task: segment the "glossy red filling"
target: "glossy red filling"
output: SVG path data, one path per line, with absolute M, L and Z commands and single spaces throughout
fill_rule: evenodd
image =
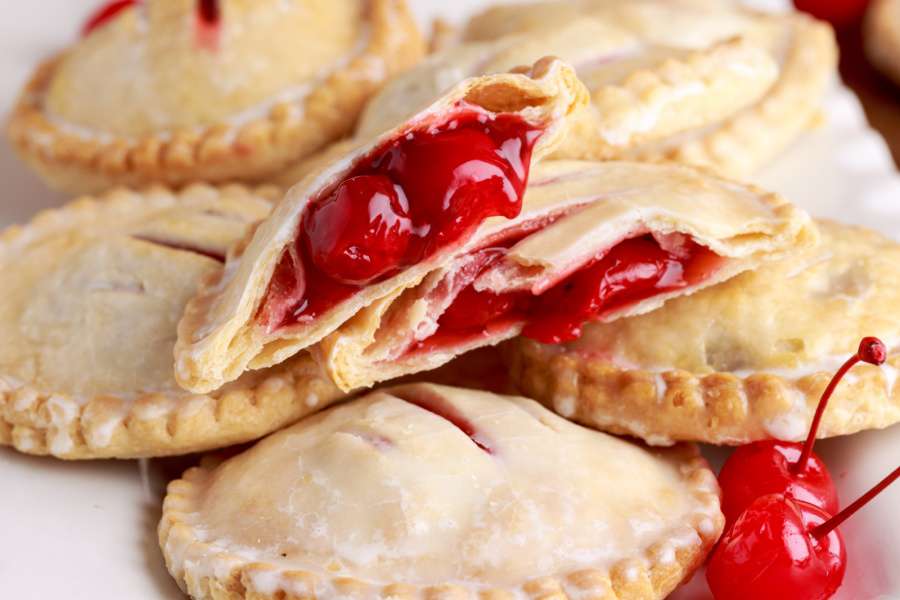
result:
M 446 312 L 441 315 L 436 333 L 418 345 L 416 349 L 427 349 L 451 345 L 484 335 L 513 323 L 526 322 L 522 334 L 544 343 L 559 343 L 579 338 L 584 323 L 598 319 L 606 314 L 660 294 L 698 284 L 709 277 L 724 260 L 707 248 L 689 239 L 675 249 L 665 249 L 650 235 L 643 235 L 622 242 L 557 283 L 541 295 L 535 295 L 528 291 L 519 291 L 503 294 L 476 290 L 473 283 L 463 289 Z M 498 254 L 483 267 L 482 272 L 503 257 Z
M 302 220 L 297 237 L 280 258 L 257 319 L 271 330 L 313 319 L 370 284 L 381 281 L 443 249 L 470 236 L 478 225 L 491 216 L 515 217 L 521 212 L 522 196 L 526 186 L 532 149 L 541 132 L 516 116 L 502 115 L 492 118 L 462 106 L 454 118 L 393 140 L 362 159 L 338 185 L 312 200 Z

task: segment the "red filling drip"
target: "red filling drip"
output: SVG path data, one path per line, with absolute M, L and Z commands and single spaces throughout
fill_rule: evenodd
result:
M 704 280 L 723 260 L 711 251 L 691 240 L 675 250 L 666 250 L 649 234 L 621 242 L 604 255 L 593 260 L 555 285 L 540 296 L 535 296 L 526 290 L 497 295 L 489 291 L 476 291 L 473 284 L 464 288 L 440 319 L 437 332 L 418 347 L 434 348 L 481 336 L 510 323 L 526 321 L 523 334 L 544 343 L 560 343 L 580 337 L 582 325 L 614 310 L 628 306 L 657 295 L 694 285 Z M 498 255 L 483 270 L 502 257 Z
M 380 281 L 471 235 L 479 224 L 490 216 L 516 217 L 520 211 L 533 147 L 541 132 L 515 116 L 501 115 L 493 119 L 467 109 L 441 125 L 415 131 L 386 144 L 358 163 L 341 183 L 311 201 L 295 241 L 282 253 L 258 319 L 270 329 L 313 319 L 373 282 Z
M 114 0 L 108 2 L 92 13 L 82 27 L 82 36 L 86 36 L 96 29 L 105 24 L 125 9 L 130 7 L 139 3 L 139 0 Z

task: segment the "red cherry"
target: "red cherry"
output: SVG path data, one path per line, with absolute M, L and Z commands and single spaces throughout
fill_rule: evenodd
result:
M 494 453 L 493 449 L 486 438 L 479 431 L 473 422 L 466 417 L 453 405 L 440 395 L 421 389 L 416 390 L 414 394 L 410 394 L 401 388 L 395 391 L 395 395 L 408 402 L 449 422 L 471 439 L 478 448 L 489 454 Z
M 805 444 L 773 440 L 757 442 L 740 447 L 727 460 L 720 473 L 719 480 L 723 496 L 723 511 L 728 526 L 759 496 L 776 493 L 784 494 L 797 500 L 812 504 L 831 513 L 838 511 L 838 499 L 836 489 L 824 463 L 812 450 L 821 419 L 830 397 L 846 373 L 859 362 L 879 365 L 884 363 L 887 357 L 886 346 L 877 338 L 867 337 L 862 340 L 856 353 L 843 364 L 822 394 Z
M 82 27 L 81 35 L 86 36 L 101 26 L 104 25 L 125 9 L 137 4 L 141 0 L 113 0 L 105 4 L 92 13 Z
M 721 539 L 707 567 L 706 576 L 711 591 L 715 600 L 757 600 L 761 598 L 803 600 L 823 600 L 830 597 L 837 589 L 842 581 L 846 562 L 845 548 L 840 534 L 835 530 L 818 539 L 809 534 L 812 529 L 828 520 L 829 514 L 814 505 L 792 499 L 782 494 L 772 494 L 759 497 L 745 510 Z
M 426 256 L 449 243 L 454 242 L 488 217 L 497 215 L 512 218 L 519 214 L 528 168 L 522 166 L 523 143 L 520 123 L 494 120 L 490 130 L 483 127 L 448 128 L 436 134 L 415 134 L 392 147 L 373 167 L 400 184 L 411 201 L 412 216 L 416 223 L 428 224 L 429 230 L 427 246 L 423 251 Z
M 837 492 L 831 477 L 823 461 L 815 454 L 811 455 L 804 469 L 799 470 L 795 468 L 802 451 L 802 444 L 779 441 L 761 441 L 742 446 L 736 449 L 725 463 L 719 475 L 719 482 L 722 489 L 722 510 L 726 518 L 726 527 L 730 526 L 736 519 L 754 500 L 762 495 L 781 493 L 793 499 L 811 504 L 832 513 L 840 509 Z
M 826 600 L 834 594 L 842 583 L 846 564 L 846 554 L 842 538 L 836 528 L 900 477 L 900 466 L 855 502 L 833 517 L 818 507 L 780 494 L 771 494 L 759 497 L 741 514 L 720 540 L 707 567 L 706 575 L 709 586 L 715 600 L 748 600 L 761 598 L 801 600 Z
M 305 240 L 311 258 L 316 267 L 334 279 L 345 283 L 364 284 L 401 266 L 412 236 L 412 222 L 409 216 L 409 208 L 405 194 L 386 177 L 378 175 L 364 175 L 350 178 L 342 182 L 331 196 L 314 205 L 304 221 Z
M 798 9 L 808 13 L 820 19 L 827 21 L 837 28 L 843 28 L 858 23 L 863 17 L 870 0 L 794 0 L 794 4 Z

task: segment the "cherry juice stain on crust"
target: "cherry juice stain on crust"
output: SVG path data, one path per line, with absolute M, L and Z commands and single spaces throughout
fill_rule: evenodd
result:
M 384 280 L 401 270 L 451 246 L 464 242 L 484 220 L 495 215 L 514 219 L 520 212 L 533 148 L 542 131 L 508 114 L 491 117 L 461 105 L 457 113 L 439 124 L 415 130 L 377 149 L 360 161 L 338 185 L 312 200 L 303 217 L 296 240 L 281 255 L 257 320 L 271 330 L 291 324 L 310 321 L 371 283 Z
M 494 454 L 494 450 L 482 437 L 473 423 L 460 413 L 458 409 L 445 399 L 438 395 L 419 391 L 406 397 L 398 396 L 404 400 L 449 422 L 471 439 L 478 448 L 489 454 Z
M 604 254 L 594 259 L 538 296 L 526 291 L 498 294 L 488 291 L 477 291 L 473 285 L 464 288 L 440 319 L 437 332 L 419 345 L 417 349 L 438 347 L 481 336 L 514 323 L 526 321 L 522 334 L 544 343 L 560 343 L 580 337 L 582 325 L 612 311 L 660 294 L 684 288 L 707 279 L 723 260 L 708 249 L 687 238 L 678 249 L 665 250 L 650 234 L 622 241 Z
M 82 27 L 81 35 L 86 36 L 98 28 L 104 25 L 125 9 L 130 7 L 139 3 L 139 0 L 114 0 L 105 4 L 91 14 Z
M 221 29 L 221 8 L 219 0 L 197 0 L 196 8 L 195 31 L 196 43 L 198 47 L 211 51 L 216 51 L 219 46 L 219 41 Z

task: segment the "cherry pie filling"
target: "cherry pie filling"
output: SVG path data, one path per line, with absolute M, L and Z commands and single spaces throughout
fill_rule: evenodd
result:
M 271 332 L 283 327 L 310 322 L 370 284 L 377 283 L 453 245 L 462 244 L 486 218 L 497 216 L 513 218 L 520 214 L 532 151 L 543 130 L 513 115 L 490 116 L 461 102 L 449 118 L 410 132 L 381 146 L 355 165 L 343 180 L 312 200 L 302 218 L 296 239 L 283 251 L 256 319 Z
M 679 244 L 662 246 L 654 236 L 647 234 L 624 240 L 607 251 L 595 257 L 539 295 L 524 290 L 502 293 L 478 289 L 474 281 L 462 289 L 447 310 L 440 316 L 435 333 L 412 348 L 413 352 L 451 346 L 501 330 L 514 324 L 525 323 L 522 334 L 543 343 L 561 343 L 579 338 L 584 323 L 602 318 L 604 315 L 658 295 L 696 285 L 709 278 L 726 260 L 687 236 L 679 236 Z M 480 265 L 482 273 L 504 257 L 505 252 L 493 252 L 488 260 Z

